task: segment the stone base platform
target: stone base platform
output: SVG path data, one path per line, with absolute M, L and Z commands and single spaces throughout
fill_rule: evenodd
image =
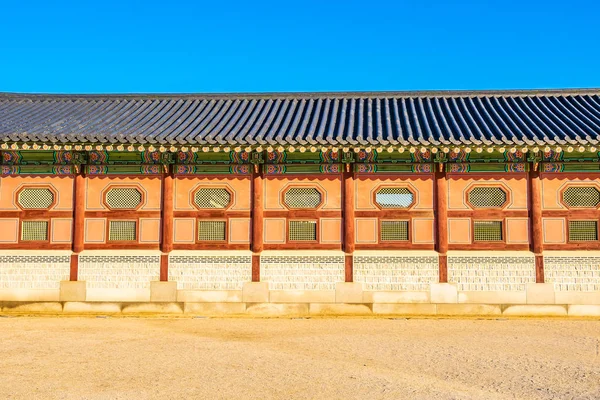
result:
M 60 315 L 64 316 L 91 315 L 123 316 L 132 315 L 163 316 L 183 317 L 187 316 L 226 317 L 236 316 L 259 317 L 313 317 L 327 316 L 436 317 L 486 317 L 490 318 L 503 317 L 573 317 L 600 318 L 600 305 L 514 304 L 468 304 L 446 303 L 275 303 L 215 302 L 207 303 L 179 302 L 13 302 L 0 302 L 0 315 Z

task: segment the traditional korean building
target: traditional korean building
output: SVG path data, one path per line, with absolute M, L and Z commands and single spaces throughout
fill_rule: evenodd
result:
M 600 304 L 600 245 L 597 228 L 600 217 L 600 90 L 558 90 L 550 91 L 242 94 L 206 95 L 54 95 L 0 94 L 0 143 L 2 176 L 0 180 L 0 301 L 163 301 L 223 303 L 237 308 L 252 303 L 305 304 L 360 303 L 386 305 L 404 303 Z

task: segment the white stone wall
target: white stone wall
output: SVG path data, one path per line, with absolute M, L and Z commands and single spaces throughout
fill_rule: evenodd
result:
M 79 280 L 86 281 L 86 285 L 88 289 L 150 289 L 150 281 L 158 281 L 160 277 L 160 255 L 150 255 L 116 254 L 114 255 L 80 255 L 79 260 Z
M 60 281 L 69 280 L 70 270 L 70 255 L 59 255 L 38 254 L 34 255 L 0 255 L 0 290 L 7 289 L 26 289 L 37 290 L 60 289 Z
M 600 254 L 587 255 L 585 251 L 580 252 L 560 253 L 553 255 L 544 255 L 544 274 L 546 283 L 553 283 L 556 291 L 583 292 L 595 292 L 600 291 Z
M 345 268 L 344 255 L 323 255 L 303 254 L 280 255 L 261 255 L 261 281 L 269 283 L 270 290 L 335 290 L 336 282 L 344 282 L 345 278 Z
M 364 290 L 371 291 L 429 291 L 431 283 L 437 283 L 439 279 L 439 262 L 437 254 L 433 253 L 428 255 L 402 255 L 398 254 L 392 255 L 386 255 L 386 251 L 382 251 L 375 255 L 355 255 L 353 261 L 354 282 L 363 283 Z
M 252 255 L 231 255 L 230 252 L 222 252 L 228 255 L 171 255 L 169 258 L 169 281 L 173 281 L 177 282 L 177 289 L 182 290 L 241 290 L 244 284 L 251 281 L 252 275 Z
M 448 282 L 457 284 L 459 291 L 525 291 L 527 283 L 535 283 L 535 258 L 533 254 L 528 252 L 494 252 L 494 255 L 486 255 L 474 253 L 472 254 L 465 253 L 456 255 L 448 254 Z

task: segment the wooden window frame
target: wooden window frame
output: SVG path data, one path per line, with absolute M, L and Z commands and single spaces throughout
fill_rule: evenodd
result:
M 564 193 L 567 189 L 571 188 L 584 187 L 592 187 L 596 189 L 596 190 L 600 192 L 600 186 L 594 182 L 583 182 L 579 183 L 569 183 L 562 187 L 559 191 L 559 203 L 569 210 L 580 211 L 591 211 L 600 209 L 600 202 L 594 207 L 573 207 L 568 205 L 564 200 Z
M 213 244 L 229 244 L 229 222 L 228 218 L 204 218 L 200 217 L 196 218 L 195 241 L 196 244 L 208 245 Z M 208 222 L 221 221 L 225 223 L 225 235 L 223 240 L 199 240 L 199 232 L 200 226 L 199 222 L 207 220 Z
M 382 243 L 387 244 L 389 243 L 394 244 L 412 244 L 412 222 L 410 218 L 400 219 L 378 218 L 378 243 Z M 389 222 L 387 221 L 396 222 L 407 222 L 407 240 L 382 240 L 382 228 L 383 222 Z
M 573 217 L 575 218 L 566 218 L 566 228 L 565 226 L 566 233 L 566 243 L 571 245 L 594 244 L 600 244 L 600 222 L 598 219 L 588 218 L 579 218 Z M 579 221 L 592 221 L 596 223 L 596 234 L 597 240 L 581 241 L 575 241 L 570 239 L 570 222 L 576 222 Z
M 471 244 L 486 244 L 493 245 L 502 244 L 506 244 L 506 239 L 507 235 L 506 228 L 506 218 L 499 219 L 497 218 L 471 218 Z M 492 241 L 486 240 L 488 241 L 475 240 L 475 222 L 501 222 L 501 228 L 502 240 Z
M 139 218 L 107 218 L 106 229 L 106 244 L 110 244 L 133 245 L 139 245 L 140 243 L 139 239 L 140 235 L 140 223 Z M 134 221 L 136 225 L 135 226 L 136 230 L 135 235 L 135 240 L 110 240 L 110 226 L 112 221 Z
M 45 210 L 49 211 L 57 205 L 58 201 L 58 193 L 55 188 L 50 185 L 29 185 L 25 184 L 18 189 L 15 193 L 14 202 L 17 207 L 21 210 L 26 212 L 29 211 L 41 211 Z M 20 193 L 27 189 L 47 189 L 51 191 L 53 195 L 53 201 L 49 207 L 43 208 L 26 208 L 22 207 L 19 201 Z
M 126 212 L 137 211 L 142 208 L 146 201 L 146 196 L 145 191 L 136 185 L 120 184 L 109 184 L 102 192 L 102 205 L 107 209 L 111 211 L 120 212 Z M 106 198 L 109 191 L 115 189 L 133 189 L 137 190 L 140 194 L 140 201 L 138 205 L 134 208 L 112 208 L 107 202 Z
M 190 203 L 195 209 L 203 211 L 220 211 L 225 212 L 233 206 L 234 200 L 234 193 L 232 189 L 224 185 L 200 185 L 193 189 L 190 193 Z M 230 198 L 228 204 L 223 208 L 203 208 L 198 206 L 195 201 L 195 197 L 198 192 L 204 189 L 222 189 L 226 190 L 229 194 Z
M 510 203 L 512 199 L 512 195 L 511 190 L 502 183 L 484 184 L 478 183 L 474 183 L 468 187 L 465 191 L 464 196 L 464 201 L 467 206 L 472 210 L 476 211 L 489 210 L 505 210 Z M 477 188 L 498 188 L 502 190 L 506 195 L 506 199 L 504 203 L 499 207 L 478 207 L 473 205 L 469 200 L 469 196 L 473 189 Z
M 286 218 L 286 244 L 320 244 L 320 218 Z M 315 240 L 290 240 L 290 223 L 293 221 L 315 222 Z
M 322 188 L 317 185 L 303 184 L 289 184 L 281 191 L 280 198 L 280 202 L 283 207 L 288 210 L 293 211 L 316 211 L 323 207 L 325 200 L 325 192 Z M 294 188 L 315 189 L 320 193 L 321 197 L 319 204 L 315 207 L 311 208 L 297 208 L 289 207 L 285 200 L 285 196 L 288 191 Z
M 36 218 L 33 217 L 29 218 L 20 218 L 19 220 L 18 243 L 32 244 L 43 243 L 50 243 L 51 225 L 51 218 Z M 26 221 L 38 221 L 47 222 L 46 235 L 46 240 L 22 240 L 23 224 Z
M 373 190 L 371 198 L 373 205 L 377 208 L 382 211 L 408 211 L 412 209 L 416 205 L 417 201 L 417 190 L 413 187 L 407 184 L 384 184 L 378 186 Z M 413 196 L 412 202 L 406 207 L 382 207 L 376 200 L 377 193 L 382 189 L 407 189 Z

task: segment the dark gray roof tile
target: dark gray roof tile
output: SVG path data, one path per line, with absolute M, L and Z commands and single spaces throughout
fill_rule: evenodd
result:
M 6 142 L 139 143 L 194 145 L 284 145 L 307 146 L 338 145 L 342 146 L 433 145 L 487 145 L 598 144 L 600 134 L 600 89 L 581 90 L 446 92 L 314 93 L 167 95 L 60 95 L 0 94 L 0 140 Z

